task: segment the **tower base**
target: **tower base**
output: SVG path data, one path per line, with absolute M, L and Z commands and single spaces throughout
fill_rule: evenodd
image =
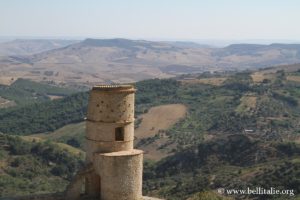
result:
M 101 190 L 100 194 L 101 196 L 101 200 L 142 200 L 142 184 L 143 162 L 143 151 L 134 149 L 133 150 L 108 153 L 94 153 L 94 168 L 96 173 L 100 176 L 101 184 Z

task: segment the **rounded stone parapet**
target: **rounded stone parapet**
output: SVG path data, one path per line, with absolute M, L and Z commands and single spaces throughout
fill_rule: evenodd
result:
M 86 139 L 85 143 L 86 155 L 86 161 L 89 162 L 93 162 L 95 153 L 106 153 L 120 151 L 128 151 L 133 149 L 133 140 L 131 141 L 122 141 L 106 142 L 102 142 Z
M 126 85 L 122 84 L 124 85 L 97 85 L 92 88 L 92 90 L 96 90 L 106 92 L 122 92 L 129 93 L 137 91 L 136 90 L 133 85 Z
M 126 123 L 134 121 L 134 96 L 135 90 L 133 86 L 127 85 L 120 85 L 118 86 L 96 86 L 91 90 L 89 100 L 87 116 L 87 119 L 91 121 L 103 122 L 112 123 Z
M 96 153 L 95 156 L 94 167 L 101 180 L 101 200 L 142 200 L 142 183 L 143 161 L 143 151 L 133 149 L 133 150 L 99 154 Z
M 143 196 L 143 200 L 162 200 L 164 199 L 160 199 L 152 197 Z

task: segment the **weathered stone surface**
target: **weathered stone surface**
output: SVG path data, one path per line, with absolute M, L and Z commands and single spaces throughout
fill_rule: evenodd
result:
M 101 200 L 142 200 L 142 181 L 143 155 L 142 151 L 133 149 L 134 131 L 134 97 L 135 89 L 129 85 L 121 86 L 95 86 L 90 93 L 87 117 L 86 144 L 86 162 L 94 164 L 95 173 L 93 177 L 89 177 L 86 183 L 86 189 L 88 196 L 95 196 L 90 194 L 96 194 L 96 190 L 100 191 Z M 100 186 L 95 187 L 100 181 Z
M 105 88 L 105 86 L 95 86 L 90 93 L 89 103 L 88 108 L 87 119 L 94 121 L 111 123 L 122 122 L 134 122 L 134 95 L 135 89 L 131 86 L 121 86 L 109 87 Z
M 114 133 L 115 129 L 121 126 L 124 127 L 124 141 L 133 141 L 134 139 L 134 123 L 130 123 L 126 124 L 122 123 L 118 124 L 119 123 L 107 123 L 99 122 L 87 121 L 86 124 L 86 135 L 87 139 L 88 139 L 101 142 L 115 142 L 115 135 L 110 133 Z
M 131 150 L 133 146 L 133 141 L 127 141 L 121 142 L 123 141 L 109 142 L 99 142 L 90 140 L 86 140 L 86 142 L 85 146 L 89 148 L 86 148 L 86 157 L 87 163 L 92 162 L 93 162 L 94 157 L 94 153 L 100 152 L 103 153 L 115 152 L 118 151 Z
M 142 194 L 142 181 L 143 159 L 143 151 L 139 150 L 131 150 L 129 151 L 124 151 L 109 153 L 100 154 L 96 154 L 94 164 L 95 169 L 99 174 L 101 178 L 101 196 L 101 200 L 141 200 Z
M 64 195 L 66 199 L 79 200 L 81 196 L 81 190 L 87 176 L 88 175 L 95 173 L 94 170 L 93 166 L 91 163 L 90 165 L 86 165 L 83 169 L 79 170 L 75 176 L 73 178 L 71 182 L 67 187 Z
M 143 199 L 144 200 L 164 200 L 162 199 L 155 198 L 151 197 L 148 197 L 144 196 Z

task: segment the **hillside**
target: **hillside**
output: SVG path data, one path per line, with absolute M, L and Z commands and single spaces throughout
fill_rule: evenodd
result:
M 20 77 L 27 78 L 39 81 L 55 81 L 56 83 L 79 84 L 92 85 L 97 83 L 126 82 L 133 82 L 146 79 L 155 78 L 165 78 L 187 73 L 197 73 L 207 71 L 219 71 L 253 69 L 275 65 L 300 63 L 300 45 L 296 44 L 276 44 L 266 45 L 236 44 L 223 48 L 215 48 L 181 42 L 156 42 L 140 40 L 114 39 L 86 39 L 86 40 L 60 48 L 53 49 L 32 55 L 24 56 L 13 56 L 0 58 L 0 69 L 3 73 L 0 78 L 8 77 L 13 78 Z
M 78 91 L 79 90 L 63 87 L 59 87 L 53 84 L 44 83 L 40 83 L 21 78 L 14 81 L 9 85 L 0 85 L 0 98 L 3 102 L 3 105 L 0 104 L 0 108 L 3 107 L 9 107 L 9 105 L 24 105 L 36 102 L 44 101 L 52 99 L 53 97 L 60 98 L 67 96 Z
M 34 133 L 39 133 L 44 132 L 53 131 L 67 124 L 77 122 L 83 121 L 85 116 L 88 94 L 84 92 L 72 95 L 65 98 L 51 101 L 39 102 L 34 103 L 18 107 L 14 107 L 0 110 L 0 132 L 11 134 L 20 135 L 28 135 Z
M 158 196 L 173 200 L 191 199 L 208 200 L 212 198 L 220 199 L 224 197 L 216 192 L 218 188 L 237 189 L 261 187 L 267 188 L 274 187 L 280 189 L 293 189 L 295 194 L 299 197 L 300 149 L 299 121 L 300 111 L 299 103 L 300 97 L 299 65 L 291 65 L 251 72 L 247 71 L 236 73 L 209 73 L 186 75 L 171 79 L 155 79 L 137 82 L 136 107 L 136 116 L 139 117 L 146 113 L 153 114 L 151 108 L 161 105 L 178 104 L 186 106 L 187 112 L 182 119 L 160 134 L 141 135 L 145 138 L 142 143 L 136 145 L 147 146 L 154 144 L 161 144 L 156 147 L 155 152 L 167 152 L 169 156 L 158 161 L 146 159 L 144 169 L 144 193 L 149 196 Z M 43 133 L 44 138 L 67 143 L 74 146 L 82 147 L 83 136 L 82 123 L 73 125 L 68 124 L 82 122 L 86 111 L 88 93 L 73 94 L 63 99 L 37 103 L 33 105 L 27 105 L 0 113 L 1 124 L 0 131 L 6 134 L 17 134 L 24 135 L 36 133 Z M 285 199 L 294 198 L 282 194 L 277 199 Z M 143 120 L 136 120 L 136 127 L 142 126 Z M 262 196 L 258 199 L 273 199 L 269 196 Z M 166 116 L 173 115 L 173 111 L 167 111 Z M 52 110 L 46 115 L 42 110 Z M 246 196 L 254 200 L 254 196 Z M 240 199 L 247 199 L 243 195 Z
M 83 163 L 83 155 L 73 154 L 54 143 L 48 141 L 44 142 L 34 141 L 28 141 L 24 140 L 19 137 L 11 136 L 0 134 L 0 181 L 0 197 L 22 195 L 36 193 L 45 193 L 63 191 L 66 186 L 72 178 L 74 174 Z
M 168 104 L 164 105 L 152 107 L 144 114 L 138 116 L 136 125 L 137 127 L 135 130 L 135 138 L 136 136 L 135 146 L 145 152 L 144 159 L 159 160 L 171 154 L 167 151 L 160 151 L 159 147 L 167 144 L 168 140 L 165 135 L 166 131 L 170 128 L 180 120 L 181 120 L 185 117 L 187 110 L 186 106 L 182 104 Z M 156 137 L 160 137 L 159 141 L 155 139 Z M 151 141 L 154 139 L 155 141 Z
M 196 145 L 185 150 L 155 164 L 151 163 L 146 164 L 144 175 L 144 186 L 146 194 L 156 195 L 170 199 L 186 199 L 195 195 L 193 199 L 202 200 L 210 200 L 210 198 L 197 193 L 210 192 L 212 197 L 219 199 L 227 198 L 217 193 L 218 188 L 233 189 L 240 189 L 261 187 L 267 189 L 274 187 L 277 189 L 293 189 L 295 195 L 281 195 L 276 197 L 268 195 L 264 195 L 257 197 L 257 195 L 234 195 L 226 196 L 236 199 L 279 199 L 283 200 L 290 199 L 294 199 L 299 190 L 299 170 L 300 164 L 299 160 L 300 152 L 300 146 L 292 143 L 275 143 L 271 144 L 257 140 L 250 140 L 244 135 L 235 134 Z M 256 160 L 256 155 L 261 156 Z

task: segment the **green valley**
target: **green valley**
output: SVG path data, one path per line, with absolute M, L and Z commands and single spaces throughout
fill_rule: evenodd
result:
M 156 150 L 168 152 L 169 156 L 158 161 L 145 160 L 144 169 L 144 194 L 151 196 L 155 196 L 173 200 L 179 200 L 183 199 L 196 200 L 247 198 L 254 199 L 284 199 L 295 198 L 295 196 L 244 196 L 224 195 L 216 193 L 218 188 L 235 189 L 255 188 L 259 186 L 264 188 L 293 189 L 295 194 L 299 198 L 300 184 L 300 126 L 299 122 L 300 110 L 299 104 L 300 96 L 300 74 L 293 64 L 293 70 L 289 70 L 289 66 L 254 71 L 214 73 L 208 73 L 180 76 L 173 79 L 154 79 L 137 82 L 135 85 L 138 90 L 136 94 L 136 117 L 148 112 L 154 106 L 172 104 L 184 104 L 187 108 L 187 115 L 170 128 L 139 141 L 139 147 L 150 145 L 158 141 L 162 141 Z M 0 130 L 6 138 L 19 138 L 11 135 L 29 135 L 35 137 L 42 138 L 44 143 L 31 142 L 30 150 L 26 150 L 24 155 L 18 155 L 38 164 L 46 162 L 42 160 L 34 160 L 40 157 L 33 149 L 39 144 L 46 147 L 56 149 L 55 142 L 62 142 L 77 148 L 83 148 L 84 134 L 84 118 L 86 113 L 88 98 L 87 91 L 69 95 L 61 99 L 47 100 L 0 110 Z M 62 178 L 67 182 L 73 173 L 81 163 L 80 159 L 74 161 L 76 167 L 65 169 L 60 165 L 60 160 L 50 160 L 56 164 L 44 168 L 51 177 Z M 5 172 L 6 182 L 12 181 L 10 188 L 21 189 L 13 183 L 18 182 L 20 178 L 16 179 L 7 170 L 12 168 L 10 162 L 5 161 L 6 165 L 1 165 L 1 170 Z M 14 151 L 2 149 L 1 162 L 8 159 L 13 161 L 15 156 Z M 137 119 L 136 128 L 140 125 L 142 119 Z M 25 187 L 24 194 L 33 191 Z M 51 192 L 55 190 L 49 186 L 47 190 Z M 59 172 L 53 170 L 56 165 Z M 14 170 L 23 170 L 14 166 Z M 22 181 L 29 178 L 25 176 Z

